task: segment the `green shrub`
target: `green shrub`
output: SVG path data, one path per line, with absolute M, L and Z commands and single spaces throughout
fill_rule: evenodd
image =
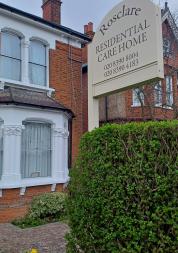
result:
M 47 220 L 46 219 L 34 218 L 29 217 L 29 215 L 26 215 L 26 216 L 20 219 L 14 220 L 12 223 L 12 224 L 17 226 L 23 229 L 26 228 L 34 227 L 46 224 L 47 222 Z
M 68 241 L 67 252 L 70 253 L 82 252 L 87 253 L 138 253 L 176 253 L 178 248 L 178 210 L 177 206 L 178 200 L 178 194 L 177 190 L 178 182 L 178 121 L 164 122 L 135 123 L 123 125 L 107 125 L 84 135 L 80 145 L 80 154 L 75 166 L 71 173 L 71 181 L 69 185 L 69 190 L 70 194 L 67 201 L 69 217 L 69 223 L 71 230 L 67 237 Z
M 41 219 L 49 217 L 54 218 L 60 217 L 60 216 L 64 215 L 65 211 L 65 205 L 66 193 L 59 192 L 55 192 L 53 193 L 47 193 L 34 197 L 31 203 L 31 207 L 29 213 L 29 217 L 34 218 L 39 218 Z
M 33 227 L 45 224 L 51 222 L 59 221 L 60 220 L 64 220 L 66 215 L 66 203 L 65 205 L 66 197 L 66 193 L 56 192 L 54 193 L 47 193 L 37 196 L 32 199 L 31 205 L 28 213 L 25 217 L 21 219 L 15 220 L 12 223 L 17 226 L 24 228 Z

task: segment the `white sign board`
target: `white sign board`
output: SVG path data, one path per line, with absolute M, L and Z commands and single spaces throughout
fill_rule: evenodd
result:
M 114 93 L 135 85 L 151 82 L 164 77 L 163 62 L 161 11 L 159 7 L 149 0 L 125 0 L 112 9 L 103 20 L 97 30 L 92 42 L 89 46 L 88 53 L 89 98 L 89 126 L 91 125 L 96 126 L 96 125 L 91 118 L 92 109 L 90 109 L 95 103 L 90 99 L 111 93 Z

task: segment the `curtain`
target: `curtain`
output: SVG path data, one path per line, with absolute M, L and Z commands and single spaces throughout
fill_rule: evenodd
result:
M 40 123 L 25 123 L 25 129 L 23 130 L 22 137 L 22 145 L 21 162 L 21 166 L 22 178 L 42 177 L 46 177 L 51 176 L 51 152 L 52 154 L 51 145 L 51 126 L 50 124 Z
M 21 58 L 21 40 L 17 35 L 8 33 L 7 32 L 3 32 L 1 38 L 2 45 L 1 50 L 1 54 L 10 57 L 15 58 L 20 60 Z
M 40 86 L 45 86 L 46 84 L 46 67 L 45 67 L 38 65 L 30 63 L 29 64 L 29 68 L 30 82 L 33 84 L 42 85 Z
M 2 130 L 0 126 L 0 178 L 1 180 L 2 173 L 3 159 L 3 139 Z
M 31 83 L 44 86 L 46 85 L 46 46 L 41 43 L 42 42 L 35 41 L 31 41 L 30 45 L 29 56 L 29 75 Z
M 31 41 L 30 44 L 30 51 L 29 58 L 30 62 L 41 65 L 45 66 L 46 64 L 46 46 L 41 43 L 42 42 L 35 41 Z
M 0 76 L 3 78 L 14 80 L 18 80 L 19 82 L 21 75 L 21 63 L 20 61 L 15 59 L 2 56 L 0 56 Z
M 1 38 L 1 48 L 0 67 L 0 76 L 7 79 L 17 80 L 20 81 L 21 77 L 21 39 L 16 35 L 11 34 L 6 32 L 3 32 Z

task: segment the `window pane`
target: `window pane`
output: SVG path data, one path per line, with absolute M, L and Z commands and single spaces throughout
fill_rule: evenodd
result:
M 40 177 L 44 177 L 51 176 L 51 127 L 49 124 L 31 123 L 26 123 L 22 135 L 22 154 L 21 165 L 22 177 L 25 178 Z
M 38 65 L 36 65 L 31 63 L 29 64 L 29 68 L 30 82 L 33 84 L 38 84 L 36 85 L 46 86 L 46 67 Z
M 173 104 L 173 91 L 172 80 L 172 76 L 166 76 L 166 103 L 168 106 L 172 106 Z
M 163 40 L 163 52 L 164 56 L 168 57 L 169 56 L 171 55 L 171 44 L 169 39 L 165 38 Z
M 141 106 L 141 102 L 145 103 L 144 102 L 144 95 L 141 89 L 137 88 L 133 90 L 133 105 L 136 106 Z
M 156 84 L 154 89 L 155 95 L 155 105 L 157 106 L 161 106 L 162 104 L 162 89 L 161 82 L 160 82 Z
M 46 66 L 46 46 L 39 42 L 35 41 L 31 41 L 30 46 L 29 60 L 31 63 L 35 63 L 41 65 Z
M 2 37 L 1 42 L 2 43 L 1 48 L 1 54 L 7 56 L 12 57 L 17 59 L 21 59 L 21 39 L 16 35 L 11 34 L 7 33 L 2 33 Z
M 2 77 L 8 79 L 16 80 L 20 81 L 21 77 L 21 61 L 19 60 L 14 59 L 2 56 L 0 56 L 0 77 Z
M 1 180 L 2 172 L 3 158 L 3 139 L 2 130 L 0 127 L 0 178 Z

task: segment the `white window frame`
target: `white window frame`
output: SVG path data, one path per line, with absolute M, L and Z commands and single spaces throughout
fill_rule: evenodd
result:
M 141 89 L 140 88 L 136 88 L 132 90 L 132 107 L 140 107 L 141 105 L 141 103 L 138 97 L 140 94 L 140 97 L 142 101 L 143 105 L 144 103 L 144 95 Z
M 163 95 L 162 84 L 160 80 L 158 83 L 154 85 L 154 94 L 155 106 L 158 107 L 162 107 L 163 99 Z
M 52 136 L 52 124 L 48 122 L 44 121 L 37 121 L 27 120 L 23 122 L 23 126 L 24 126 L 22 131 L 21 148 L 21 173 L 22 179 L 27 179 L 42 178 L 48 178 L 52 177 L 52 161 L 53 157 L 52 153 L 53 149 Z M 23 136 L 24 138 L 23 133 L 25 133 L 27 123 L 28 124 L 33 124 L 40 125 L 38 124 L 46 125 L 50 126 L 50 164 L 49 173 L 47 172 L 48 175 L 44 176 L 42 176 L 40 175 L 41 171 L 40 169 L 31 173 L 31 177 L 30 175 L 26 176 L 28 175 L 25 176 L 25 172 L 23 170 L 22 166 L 23 166 L 22 162 L 24 158 L 23 155 Z M 37 150 L 36 152 L 38 152 Z
M 167 75 L 166 77 L 165 75 L 166 85 L 166 107 L 171 108 L 172 108 L 173 102 L 173 79 L 171 75 Z

